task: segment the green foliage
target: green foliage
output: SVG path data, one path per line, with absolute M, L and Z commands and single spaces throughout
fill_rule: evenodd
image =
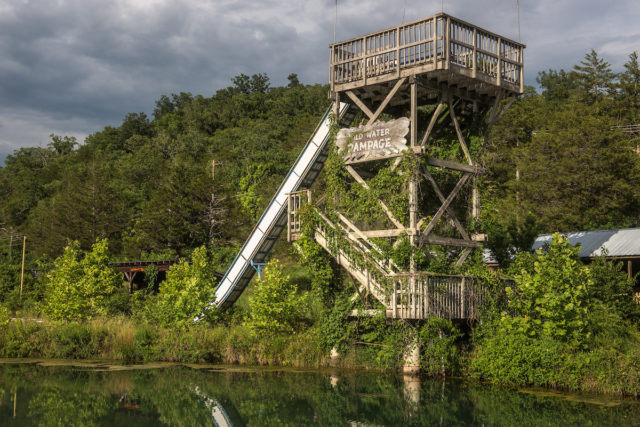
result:
M 420 366 L 426 373 L 433 374 L 449 375 L 458 373 L 462 362 L 462 357 L 459 347 L 459 341 L 462 337 L 462 333 L 450 320 L 432 317 L 419 329 L 419 339 L 421 350 L 421 355 Z
M 590 297 L 595 303 L 599 303 L 606 307 L 607 310 L 612 310 L 623 319 L 636 324 L 640 321 L 640 305 L 634 302 L 633 297 L 634 289 L 636 282 L 634 278 L 629 278 L 625 272 L 621 262 L 609 261 L 603 256 L 595 258 L 593 262 L 589 265 L 589 269 L 593 283 L 590 289 Z
M 522 224 L 518 225 L 515 218 L 509 218 L 506 226 L 495 219 L 490 217 L 485 219 L 484 224 L 484 229 L 488 235 L 486 246 L 491 252 L 497 261 L 500 267 L 507 267 L 519 252 L 526 252 L 530 251 L 539 231 L 535 216 L 529 213 Z
M 306 302 L 304 298 L 297 295 L 297 286 L 291 282 L 289 277 L 284 275 L 282 269 L 277 260 L 271 260 L 264 270 L 262 279 L 256 283 L 254 293 L 249 299 L 250 315 L 246 325 L 252 329 L 269 333 L 284 332 L 292 332 L 300 321 L 303 311 L 306 307 Z
M 588 299 L 593 283 L 589 268 L 584 266 L 578 256 L 579 248 L 572 247 L 566 238 L 555 233 L 551 243 L 546 249 L 539 249 L 533 265 L 528 262 L 517 260 L 512 269 L 514 273 L 514 285 L 506 287 L 506 293 L 508 300 L 508 311 L 502 313 L 501 324 L 505 334 L 519 333 L 529 337 L 545 336 L 578 346 L 584 345 L 590 334 L 587 318 L 589 307 Z
M 565 364 L 572 359 L 565 359 L 565 352 L 561 343 L 549 337 L 533 338 L 521 333 L 496 333 L 485 338 L 477 353 L 472 361 L 471 367 L 478 376 L 489 378 L 494 382 L 502 384 L 552 386 L 566 383 L 562 370 L 566 368 Z
M 348 316 L 353 307 L 353 303 L 346 297 L 340 297 L 335 300 L 333 307 L 322 317 L 320 325 L 320 338 L 324 352 L 328 352 L 335 347 L 339 352 L 346 350 L 347 341 L 349 337 L 353 332 L 352 328 L 348 321 Z
M 122 285 L 121 274 L 108 266 L 109 257 L 107 239 L 96 241 L 90 252 L 84 253 L 80 248 L 78 242 L 71 242 L 65 249 L 63 255 L 56 259 L 53 268 L 47 277 L 46 292 L 45 300 L 43 304 L 43 311 L 49 318 L 68 320 L 81 319 L 108 314 L 111 309 L 109 305 L 110 298 L 115 294 Z
M 160 283 L 158 294 L 154 296 L 150 296 L 146 302 L 146 306 L 138 307 L 137 315 L 165 326 L 176 326 L 188 324 L 204 315 L 207 319 L 212 320 L 217 314 L 217 310 L 209 306 L 215 302 L 215 290 L 217 281 L 214 266 L 206 248 L 203 246 L 193 250 L 191 263 L 184 261 L 173 265 L 168 271 L 166 280 Z

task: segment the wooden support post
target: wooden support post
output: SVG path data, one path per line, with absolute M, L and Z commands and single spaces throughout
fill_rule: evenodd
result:
M 473 48 L 472 69 L 472 77 L 476 79 L 477 73 L 477 30 L 474 26 L 473 33 L 473 44 L 472 42 Z
M 627 262 L 627 268 L 628 278 L 631 279 L 633 278 L 632 269 L 632 262 L 633 261 L 629 260 Z
M 417 190 L 418 183 L 417 176 L 418 171 L 412 169 L 409 181 L 409 227 L 411 232 L 409 237 L 412 247 L 416 247 L 418 213 Z M 413 149 L 417 144 L 417 123 L 418 119 L 417 108 L 417 84 L 413 76 L 410 83 L 411 99 L 411 113 L 410 144 Z M 410 260 L 410 274 L 411 272 L 410 283 L 409 301 L 411 304 L 411 312 L 415 316 L 416 307 L 415 300 L 417 292 L 417 287 L 415 274 L 416 272 L 416 265 L 414 257 L 412 253 Z
M 22 297 L 23 290 L 24 272 L 25 261 L 26 247 L 26 241 L 27 239 L 26 234 L 23 238 L 22 262 L 21 272 L 20 291 L 20 300 Z
M 334 92 L 334 98 L 333 113 L 336 123 L 337 125 L 339 120 L 340 102 L 340 93 L 338 92 Z
M 289 193 L 287 199 L 287 241 L 290 242 L 292 241 L 291 237 L 291 231 L 292 223 L 291 219 L 292 211 L 292 206 L 291 193 Z
M 502 47 L 502 39 L 498 37 L 497 54 L 497 85 L 499 88 L 502 84 L 502 57 L 501 53 Z

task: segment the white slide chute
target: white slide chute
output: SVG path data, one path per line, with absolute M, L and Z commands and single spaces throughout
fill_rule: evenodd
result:
M 311 186 L 324 166 L 328 153 L 327 145 L 330 135 L 330 113 L 334 107 L 330 107 L 285 178 L 283 182 L 222 279 L 216 290 L 215 305 L 224 308 L 233 304 L 241 294 L 248 284 L 256 271 L 254 267 L 262 265 L 275 242 L 287 225 L 286 214 L 288 194 Z M 349 109 L 349 105 L 345 103 L 340 103 L 339 110 L 339 115 L 342 119 Z

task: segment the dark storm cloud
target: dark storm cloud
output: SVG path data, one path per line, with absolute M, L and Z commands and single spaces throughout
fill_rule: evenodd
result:
M 144 0 L 114 1 L 80 0 L 36 1 L 0 0 L 0 156 L 16 147 L 46 144 L 50 132 L 74 135 L 80 139 L 106 125 L 118 125 L 127 112 L 152 112 L 155 100 L 161 95 L 186 91 L 208 95 L 230 84 L 230 79 L 237 74 L 267 73 L 274 84 L 284 84 L 289 73 L 296 72 L 305 83 L 325 83 L 328 79 L 328 44 L 333 41 L 334 0 Z M 521 0 L 521 35 L 526 45 L 526 82 L 533 85 L 537 71 L 550 68 L 572 68 L 592 46 L 619 70 L 631 50 L 638 50 L 640 7 L 635 0 L 604 2 L 597 0 Z M 337 39 L 346 39 L 401 23 L 403 0 L 338 0 Z M 445 0 L 444 11 L 514 39 L 518 36 L 515 0 Z M 440 12 L 441 0 L 406 0 L 405 22 Z

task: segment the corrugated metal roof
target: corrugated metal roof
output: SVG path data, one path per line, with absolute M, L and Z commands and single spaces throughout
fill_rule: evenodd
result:
M 602 255 L 604 249 L 608 257 L 617 257 L 640 256 L 640 228 L 629 228 L 627 229 L 622 229 L 560 233 L 568 238 L 571 245 L 581 244 L 581 251 L 579 256 L 584 258 Z M 532 247 L 535 250 L 551 242 L 552 234 L 545 234 L 537 237 Z

